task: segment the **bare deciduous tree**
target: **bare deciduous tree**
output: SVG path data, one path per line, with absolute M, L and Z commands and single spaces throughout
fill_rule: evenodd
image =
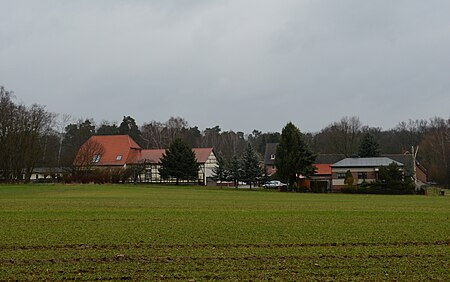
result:
M 23 180 L 23 174 L 25 177 L 25 181 L 29 181 L 32 172 L 39 158 L 43 155 L 45 143 L 43 137 L 49 131 L 53 119 L 53 115 L 46 111 L 43 106 L 35 105 L 28 107 L 21 104 L 14 104 L 12 92 L 8 91 L 3 87 L 0 87 L 0 170 L 3 176 L 6 181 Z
M 105 151 L 103 146 L 99 143 L 91 139 L 90 139 L 84 143 L 79 150 L 75 158 L 74 163 L 75 166 L 82 169 L 83 170 L 88 170 L 100 160 Z
M 432 179 L 433 180 L 445 185 L 449 188 L 450 184 L 450 119 L 447 120 L 435 117 L 430 120 L 428 130 L 426 134 L 424 134 L 420 147 L 420 154 L 422 159 L 426 165 Z

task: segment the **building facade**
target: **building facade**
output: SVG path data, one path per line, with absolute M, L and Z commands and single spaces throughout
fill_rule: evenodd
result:
M 375 182 L 378 178 L 379 169 L 384 166 L 388 166 L 392 163 L 396 163 L 401 171 L 404 171 L 404 164 L 401 163 L 389 158 L 385 157 L 375 157 L 373 158 L 346 158 L 338 162 L 331 165 L 332 175 L 332 191 L 340 191 L 340 189 L 346 186 L 345 182 L 346 176 L 347 171 L 350 171 L 354 180 L 354 185 L 359 185 L 363 183 L 370 183 Z
M 173 182 L 173 179 L 169 179 L 163 180 L 158 172 L 161 165 L 161 159 L 166 150 L 164 149 L 142 149 L 132 138 L 127 135 L 106 135 L 104 136 L 93 136 L 83 144 L 78 152 L 74 162 L 74 166 L 88 168 L 115 168 L 124 169 L 132 167 L 139 168 L 139 174 L 135 181 L 151 183 Z M 213 170 L 217 165 L 217 160 L 213 148 L 192 148 L 199 166 L 197 184 L 206 185 L 210 182 L 213 175 Z

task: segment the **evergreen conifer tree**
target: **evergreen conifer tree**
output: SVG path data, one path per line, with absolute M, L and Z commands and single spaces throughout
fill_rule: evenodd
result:
M 352 172 L 349 170 L 347 170 L 345 176 L 344 184 L 351 186 L 352 186 L 354 182 L 354 178 Z
M 263 172 L 261 168 L 260 163 L 255 151 L 251 145 L 249 142 L 242 158 L 242 180 L 246 182 L 250 185 L 250 189 L 252 186 L 252 184 L 256 182 L 259 177 L 261 177 L 261 176 Z
M 394 161 L 387 166 L 383 166 L 379 168 L 379 180 L 388 184 L 389 184 L 393 182 L 402 182 L 403 180 L 403 174 L 398 165 L 397 165 Z
M 217 166 L 212 169 L 213 174 L 213 178 L 215 181 L 219 181 L 221 182 L 227 180 L 228 176 L 228 172 L 227 167 L 228 165 L 226 161 L 221 154 L 217 154 Z
M 130 116 L 124 116 L 123 120 L 118 128 L 119 134 L 128 135 L 136 142 L 141 146 L 143 146 L 144 142 L 142 138 L 142 134 L 137 125 L 135 119 Z
M 232 158 L 231 163 L 230 161 L 228 171 L 229 175 L 229 179 L 234 182 L 235 187 L 237 188 L 240 180 L 241 180 L 242 171 L 241 170 L 241 163 L 237 156 L 235 154 Z
M 193 181 L 198 178 L 198 164 L 196 160 L 195 154 L 189 146 L 184 142 L 178 138 L 172 142 L 170 146 L 163 155 L 161 159 L 161 167 L 159 170 L 160 174 L 163 179 L 176 178 L 176 184 L 178 185 L 180 180 L 184 180 Z
M 297 179 L 300 174 L 304 176 L 310 176 L 314 174 L 315 167 L 314 169 L 313 163 L 315 160 L 316 156 L 310 149 L 299 129 L 293 124 L 290 122 L 282 129 L 281 140 L 277 148 L 275 163 L 277 169 L 277 173 L 281 180 L 287 183 L 291 188 L 297 181 Z
M 378 157 L 380 154 L 379 144 L 378 143 L 375 139 L 374 135 L 369 132 L 368 132 L 363 136 L 359 149 L 359 156 L 362 157 Z

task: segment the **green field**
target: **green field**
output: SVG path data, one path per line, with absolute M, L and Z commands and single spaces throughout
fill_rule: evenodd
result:
M 359 280 L 363 281 L 384 280 L 416 281 L 421 280 L 450 281 L 450 197 L 401 196 L 281 193 L 270 191 L 237 191 L 233 189 L 211 189 L 196 187 L 110 185 L 17 185 L 13 186 L 0 186 L 0 281 L 19 280 L 142 280 L 146 281 L 163 280 L 203 281 L 208 280 Z

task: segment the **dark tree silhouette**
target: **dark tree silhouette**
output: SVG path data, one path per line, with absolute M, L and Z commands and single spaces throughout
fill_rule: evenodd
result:
M 378 142 L 375 139 L 374 135 L 370 134 L 372 133 L 366 132 L 368 133 L 365 133 L 361 141 L 359 149 L 359 156 L 362 157 L 378 157 L 380 154 L 380 150 Z
M 177 186 L 181 180 L 185 180 L 192 181 L 197 180 L 198 176 L 198 171 L 199 167 L 196 159 L 195 154 L 189 146 L 185 142 L 178 138 L 172 142 L 170 146 L 163 155 L 161 159 L 161 167 L 159 171 L 162 178 L 165 179 L 175 178 Z
M 258 157 L 252 146 L 248 143 L 241 162 L 242 170 L 242 180 L 249 184 L 251 189 L 253 183 L 254 184 L 257 180 L 257 179 L 261 177 L 263 173 Z
M 309 148 L 298 128 L 290 122 L 282 129 L 281 140 L 277 148 L 275 163 L 277 169 L 277 173 L 281 180 L 288 183 L 291 188 L 297 181 L 299 175 L 308 176 L 313 175 L 315 168 L 312 166 L 316 156 Z

